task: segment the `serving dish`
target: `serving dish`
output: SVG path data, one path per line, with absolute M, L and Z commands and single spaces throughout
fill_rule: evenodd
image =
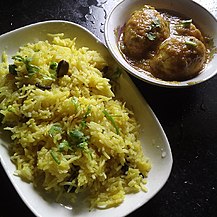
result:
M 121 53 L 118 44 L 118 36 L 117 31 L 124 26 L 124 25 L 129 18 L 132 12 L 139 9 L 144 5 L 149 5 L 153 6 L 157 10 L 166 10 L 173 11 L 186 17 L 193 20 L 194 23 L 198 26 L 201 31 L 207 35 L 212 38 L 215 48 L 217 44 L 217 21 L 213 15 L 203 7 L 195 2 L 190 0 L 165 0 L 161 1 L 153 0 L 125 0 L 116 5 L 110 13 L 107 18 L 105 25 L 105 38 L 106 44 L 111 54 L 122 67 L 132 75 L 143 81 L 156 85 L 164 87 L 172 87 L 170 88 L 185 87 L 195 85 L 205 81 L 213 77 L 217 72 L 217 55 L 215 54 L 214 56 L 196 77 L 183 81 L 165 81 L 145 73 L 137 70 L 130 65 L 125 59 Z
M 6 133 L 1 128 L 0 135 L 0 157 L 1 163 L 7 175 L 17 192 L 25 203 L 35 215 L 40 217 L 51 216 L 55 217 L 59 216 L 63 216 L 67 217 L 72 216 L 84 216 L 88 217 L 93 216 L 124 216 L 132 212 L 136 209 L 143 205 L 153 197 L 165 184 L 170 174 L 173 160 L 169 142 L 157 118 L 147 103 L 132 82 L 127 73 L 124 72 L 120 79 L 118 97 L 122 97 L 123 100 L 127 102 L 127 106 L 132 107 L 142 129 L 141 138 L 142 146 L 145 152 L 145 154 L 150 160 L 152 167 L 147 180 L 148 184 L 147 183 L 148 193 L 140 192 L 141 193 L 127 195 L 124 202 L 120 206 L 113 208 L 100 210 L 98 209 L 89 211 L 88 206 L 80 200 L 73 206 L 66 206 L 56 203 L 53 198 L 48 198 L 46 194 L 35 190 L 32 185 L 22 181 L 20 178 L 14 175 L 15 168 L 14 164 L 10 161 L 7 145 L 10 141 L 10 139 Z M 0 36 L 0 54 L 4 51 L 11 57 L 17 51 L 19 47 L 29 42 L 35 42 L 48 39 L 47 33 L 64 33 L 65 37 L 77 38 L 77 46 L 86 46 L 101 53 L 104 57 L 114 61 L 104 45 L 90 32 L 84 28 L 74 23 L 58 20 L 54 20 L 52 21 L 47 21 L 34 24 L 15 30 Z

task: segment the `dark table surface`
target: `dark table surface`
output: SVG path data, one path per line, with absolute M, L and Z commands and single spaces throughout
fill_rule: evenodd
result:
M 167 182 L 158 194 L 146 204 L 128 216 L 165 217 L 217 217 L 217 75 L 211 79 L 199 85 L 183 89 L 168 89 L 147 84 L 135 78 L 131 77 L 133 81 L 141 92 L 155 113 L 164 129 L 170 143 L 173 155 L 174 162 L 171 174 Z M 54 0 L 50 1 L 42 0 L 18 0 L 14 1 L 8 0 L 0 0 L 0 34 L 4 33 L 29 24 L 41 21 L 57 19 L 72 21 L 85 27 L 91 31 L 100 39 L 104 42 L 104 25 L 105 19 L 113 6 L 119 2 L 118 0 Z M 29 217 L 34 216 L 19 197 L 6 175 L 2 167 L 0 165 L 0 217 L 18 216 Z M 217 18 L 217 0 L 197 0 L 197 2 L 203 5 Z

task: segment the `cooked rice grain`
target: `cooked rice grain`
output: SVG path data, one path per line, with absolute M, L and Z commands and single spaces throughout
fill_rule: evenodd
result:
M 46 191 L 57 192 L 58 199 L 65 196 L 75 202 L 75 196 L 85 191 L 89 195 L 90 207 L 107 208 L 116 206 L 123 202 L 126 194 L 139 192 L 141 190 L 146 191 L 146 178 L 151 167 L 150 163 L 144 155 L 138 138 L 139 127 L 134 117 L 133 112 L 128 109 L 124 103 L 116 99 L 109 79 L 103 76 L 103 71 L 108 65 L 105 59 L 97 52 L 84 47 L 76 48 L 76 39 L 63 38 L 61 34 L 53 37 L 53 42 L 43 41 L 27 44 L 19 49 L 14 58 L 14 63 L 9 67 L 14 67 L 10 72 L 6 54 L 4 52 L 0 69 L 0 111 L 5 129 L 11 131 L 11 136 L 13 143 L 9 146 L 12 160 L 17 168 L 16 173 L 24 180 L 32 183 L 37 187 L 42 186 Z M 58 78 L 56 69 L 51 67 L 56 65 L 62 60 L 69 62 L 69 71 L 63 76 Z

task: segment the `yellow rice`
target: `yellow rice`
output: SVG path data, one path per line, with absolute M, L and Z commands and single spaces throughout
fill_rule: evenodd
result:
M 88 47 L 76 48 L 76 39 L 65 38 L 62 34 L 52 36 L 52 41 L 41 41 L 34 43 L 29 43 L 19 49 L 16 54 L 12 64 L 15 68 L 17 74 L 9 73 L 9 60 L 4 52 L 0 66 L 0 109 L 2 125 L 11 132 L 12 143 L 9 147 L 12 161 L 16 166 L 16 174 L 25 181 L 33 183 L 35 187 L 41 187 L 47 192 L 55 192 L 58 200 L 66 196 L 71 202 L 76 201 L 76 196 L 83 192 L 87 194 L 90 207 L 107 208 L 116 206 L 122 203 L 126 194 L 139 192 L 141 190 L 146 191 L 146 178 L 151 167 L 150 163 L 144 155 L 139 139 L 139 126 L 134 117 L 134 113 L 127 108 L 125 103 L 115 98 L 115 94 L 112 88 L 110 79 L 104 77 L 103 71 L 110 66 L 98 51 L 88 49 Z M 62 60 L 69 62 L 69 68 L 67 74 L 57 78 L 56 71 L 51 68 L 51 63 L 58 63 Z M 73 134 L 81 133 L 81 141 L 73 140 Z M 31 74 L 28 70 L 28 64 L 37 70 Z M 18 59 L 22 57 L 25 61 Z

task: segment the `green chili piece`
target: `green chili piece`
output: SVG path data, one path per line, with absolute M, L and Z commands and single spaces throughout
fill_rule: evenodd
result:
M 75 143 L 78 143 L 76 142 L 81 140 L 80 139 L 84 136 L 83 132 L 79 131 L 81 130 L 76 129 L 74 130 L 73 130 L 69 132 L 69 136 L 73 139 L 74 139 Z

